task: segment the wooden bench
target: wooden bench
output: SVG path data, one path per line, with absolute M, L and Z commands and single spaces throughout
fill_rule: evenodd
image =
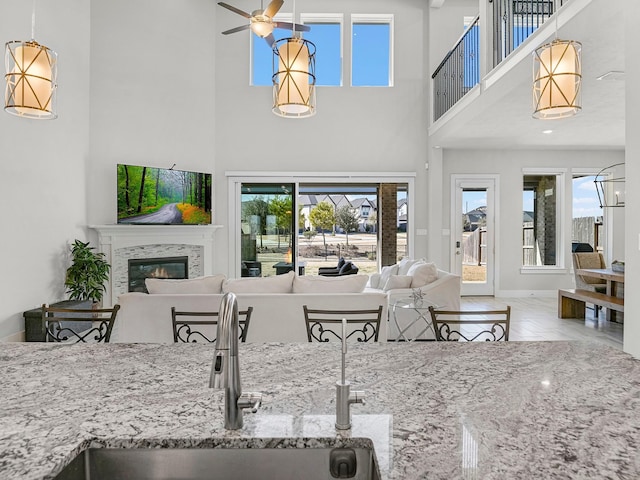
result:
M 585 318 L 585 303 L 590 303 L 621 312 L 624 312 L 624 299 L 621 297 L 616 297 L 588 290 L 580 289 L 560 289 L 558 292 L 558 311 L 560 318 Z

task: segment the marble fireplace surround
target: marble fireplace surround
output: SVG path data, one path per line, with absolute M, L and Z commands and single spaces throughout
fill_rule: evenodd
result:
M 215 232 L 220 229 L 221 225 L 124 225 L 90 225 L 89 227 L 98 232 L 98 251 L 104 253 L 106 261 L 111 265 L 111 272 L 103 300 L 104 306 L 111 306 L 116 303 L 119 295 L 128 292 L 128 259 L 135 259 L 183 256 L 188 256 L 188 272 L 189 278 L 213 274 L 213 253 Z

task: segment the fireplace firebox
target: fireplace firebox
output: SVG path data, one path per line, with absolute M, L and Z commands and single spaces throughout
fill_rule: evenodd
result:
M 188 256 L 182 256 L 178 257 L 149 258 L 143 259 L 128 259 L 128 292 L 141 292 L 148 293 L 145 283 L 146 278 L 184 279 L 188 278 Z

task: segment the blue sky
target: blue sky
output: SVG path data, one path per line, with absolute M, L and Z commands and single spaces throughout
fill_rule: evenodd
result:
M 594 175 L 574 179 L 573 184 L 573 218 L 596 216 L 602 216 L 604 211 L 600 208 L 594 181 Z M 465 191 L 463 198 L 463 213 L 470 211 L 481 206 L 486 206 L 486 192 L 475 192 Z M 523 192 L 523 211 L 533 211 L 533 192 Z
M 353 24 L 352 50 L 353 64 L 349 65 L 350 59 L 341 59 L 340 25 L 328 23 L 306 23 L 311 26 L 311 31 L 303 33 L 303 38 L 312 42 L 316 47 L 316 86 L 339 86 L 343 84 L 345 76 L 341 68 L 348 68 L 352 78 L 350 83 L 354 86 L 387 86 L 390 80 L 389 63 L 390 37 L 390 24 Z M 253 54 L 252 85 L 272 86 L 273 56 L 272 50 L 265 41 L 253 35 Z M 291 37 L 291 31 L 275 28 L 273 35 L 276 40 Z

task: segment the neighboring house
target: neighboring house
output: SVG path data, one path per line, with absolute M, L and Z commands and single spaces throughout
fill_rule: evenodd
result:
M 407 198 L 402 199 L 398 200 L 397 209 L 397 226 L 399 231 L 406 232 L 407 225 L 408 211 L 408 207 Z
M 480 226 L 486 225 L 486 206 L 482 206 L 475 209 L 464 214 L 464 226 L 465 231 L 474 231 Z
M 363 197 L 364 198 L 357 198 L 351 200 L 351 204 L 356 212 L 358 219 L 358 232 L 367 232 L 367 226 L 370 225 L 369 219 L 373 214 L 377 212 L 376 205 L 375 201 L 373 201 Z

